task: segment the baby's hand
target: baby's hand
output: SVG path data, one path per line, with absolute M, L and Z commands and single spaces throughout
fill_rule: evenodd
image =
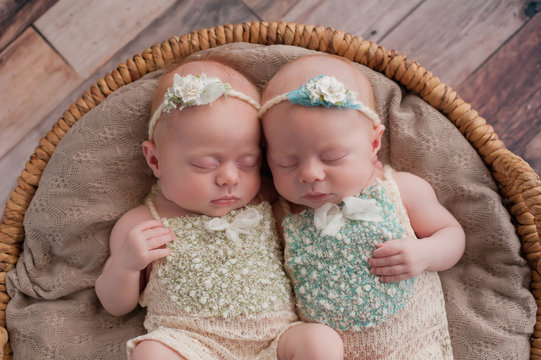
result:
M 422 273 L 428 266 L 428 256 L 421 240 L 414 238 L 404 238 L 388 241 L 382 244 L 378 244 L 378 248 L 374 251 L 373 256 L 369 261 L 369 265 L 372 267 L 371 272 L 380 276 L 380 281 L 385 282 L 395 282 L 412 278 Z
M 118 261 L 123 268 L 128 271 L 140 271 L 146 268 L 153 261 L 170 255 L 170 250 L 165 245 L 175 239 L 171 229 L 163 227 L 160 221 L 154 220 L 148 220 L 137 225 L 128 233 L 120 251 Z

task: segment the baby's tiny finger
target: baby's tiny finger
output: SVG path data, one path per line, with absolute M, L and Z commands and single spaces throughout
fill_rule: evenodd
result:
M 393 266 L 377 267 L 373 267 L 371 270 L 372 273 L 380 276 L 399 275 L 405 272 L 406 270 L 405 266 L 403 265 L 395 265 Z
M 378 267 L 396 265 L 401 263 L 402 262 L 401 257 L 400 255 L 391 255 L 393 256 L 378 257 L 374 257 L 369 260 L 369 265 L 373 267 Z
M 158 237 L 165 235 L 172 234 L 172 230 L 170 228 L 160 227 L 156 227 L 158 228 L 153 228 L 145 230 L 144 233 L 147 239 L 148 240 L 149 240 L 153 238 Z
M 159 249 L 154 249 L 150 254 L 151 261 L 153 261 L 157 260 L 161 258 L 168 257 L 166 256 L 170 255 L 171 251 L 169 248 L 157 248 Z
M 168 243 L 169 243 L 175 239 L 175 237 L 173 233 L 166 233 L 168 234 L 163 234 L 160 236 L 154 237 L 148 240 L 147 244 L 149 249 L 155 249 L 163 247 Z
M 163 227 L 163 225 L 160 221 L 153 219 L 142 222 L 136 226 L 142 231 L 145 231 L 150 229 L 159 228 Z
M 394 244 L 387 244 L 380 247 L 378 247 L 375 251 L 374 249 L 373 256 L 376 257 L 385 257 L 394 255 L 399 253 L 401 251 L 397 248 L 396 248 Z

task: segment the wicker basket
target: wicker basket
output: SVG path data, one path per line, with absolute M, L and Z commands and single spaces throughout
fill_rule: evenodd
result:
M 160 44 L 155 45 L 121 64 L 109 74 L 100 79 L 71 106 L 41 140 L 18 179 L 17 184 L 6 204 L 0 227 L 0 347 L 3 351 L 3 359 L 10 359 L 12 355 L 5 323 L 5 312 L 9 297 L 6 292 L 6 273 L 15 266 L 24 240 L 23 220 L 27 209 L 39 184 L 41 175 L 58 143 L 75 122 L 119 88 L 138 79 L 148 73 L 163 67 L 174 60 L 185 57 L 197 51 L 235 42 L 245 42 L 268 45 L 277 44 L 292 45 L 338 55 L 360 63 L 382 73 L 406 88 L 419 94 L 425 101 L 448 117 L 478 152 L 500 187 L 500 195 L 508 201 L 508 207 L 521 240 L 523 251 L 531 267 L 532 281 L 530 287 L 537 303 L 541 304 L 541 278 L 539 261 L 541 250 L 539 243 L 541 231 L 541 181 L 528 164 L 507 149 L 495 133 L 493 128 L 452 90 L 419 64 L 392 50 L 387 50 L 373 42 L 332 29 L 318 26 L 289 23 L 252 22 L 204 29 L 180 37 L 174 36 Z M 538 309 L 535 330 L 531 339 L 531 359 L 541 359 L 541 314 Z

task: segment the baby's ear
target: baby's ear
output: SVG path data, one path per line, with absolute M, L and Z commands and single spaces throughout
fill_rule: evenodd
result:
M 373 149 L 373 153 L 375 154 L 379 151 L 381 147 L 381 143 L 382 135 L 385 129 L 385 125 L 379 124 L 381 125 L 378 125 L 373 128 L 374 134 L 374 138 L 372 144 Z
M 159 179 L 160 177 L 160 171 L 159 160 L 157 152 L 156 145 L 152 142 L 147 140 L 142 143 L 143 154 L 144 154 L 147 163 L 153 172 L 155 177 Z

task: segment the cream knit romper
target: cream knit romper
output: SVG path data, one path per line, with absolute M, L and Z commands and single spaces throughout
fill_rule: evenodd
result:
M 277 359 L 276 350 L 280 335 L 297 321 L 290 282 L 283 269 L 283 258 L 270 204 L 264 201 L 259 204 L 232 211 L 223 217 L 217 218 L 197 214 L 176 218 L 160 219 L 165 226 L 172 228 L 177 238 L 170 244 L 172 254 L 155 262 L 147 285 L 140 299 L 140 304 L 148 309 L 144 325 L 149 333 L 130 340 L 127 345 L 129 356 L 137 344 L 144 340 L 159 341 L 189 360 L 228 359 Z M 259 211 L 261 221 L 257 226 L 247 232 L 239 232 L 237 238 L 228 236 L 225 231 L 208 230 L 206 224 L 213 219 L 222 219 L 232 224 L 236 217 L 248 209 Z M 151 198 L 146 201 L 154 215 L 158 217 Z

